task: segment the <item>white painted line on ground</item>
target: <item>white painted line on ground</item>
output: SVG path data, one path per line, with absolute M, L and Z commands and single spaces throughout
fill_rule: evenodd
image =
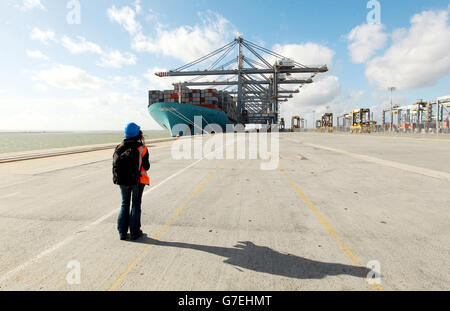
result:
M 78 179 L 84 177 L 90 176 L 95 174 L 99 174 L 99 172 L 98 171 L 95 171 L 91 172 L 76 176 L 72 177 L 72 179 Z M 169 146 L 155 147 L 151 149 L 161 149 L 171 147 L 170 144 Z M 94 164 L 100 162 L 109 161 L 107 160 L 102 160 L 94 162 L 90 163 L 87 164 Z M 106 169 L 108 170 L 102 169 L 105 171 L 112 169 L 110 168 Z M 151 161 L 151 158 L 150 159 Z M 111 160 L 112 162 L 112 159 Z
M 99 174 L 99 172 L 97 171 L 93 172 L 92 172 L 80 175 L 73 177 L 71 178 L 74 179 L 78 179 L 84 177 L 91 176 L 89 175 Z
M 144 196 L 158 188 L 169 181 L 170 180 L 179 175 L 188 169 L 194 166 L 203 160 L 205 158 L 202 158 L 184 168 L 168 177 L 156 185 L 152 187 L 143 193 L 143 197 Z M 88 227 L 94 226 L 100 223 L 115 214 L 119 212 L 120 208 L 118 208 L 114 210 L 98 219 L 87 226 Z
M 111 171 L 111 169 L 110 167 L 106 169 L 102 169 L 95 171 L 72 177 L 72 179 L 77 179 L 90 176 L 92 175 L 106 173 Z M 163 159 L 168 157 L 154 157 L 153 160 L 158 160 Z M 152 162 L 152 158 L 150 158 L 150 162 Z
M 72 241 L 75 237 L 75 235 L 73 235 L 62 241 L 56 244 L 50 248 L 42 252 L 36 256 L 27 261 L 6 273 L 0 279 L 0 284 L 1 284 L 12 277 L 19 272 L 25 269 L 25 268 L 38 261 L 42 258 Z
M 15 196 L 19 194 L 21 192 L 17 192 L 3 196 L 0 197 L 0 199 L 3 199 Z
M 113 149 L 118 145 L 106 143 L 108 144 L 91 145 L 81 146 L 74 146 L 66 148 L 58 149 L 48 149 L 25 151 L 25 154 L 17 152 L 11 153 L 1 154 L 1 156 L 7 156 L 5 158 L 0 157 L 0 163 L 5 163 L 21 161 L 25 160 L 29 160 L 40 159 L 50 157 L 70 155 L 81 153 L 101 151 Z M 152 139 L 146 142 L 147 145 L 176 141 L 177 139 L 173 137 L 168 137 L 170 138 Z
M 5 185 L 0 186 L 0 189 L 9 188 L 7 187 L 12 187 L 14 186 L 23 184 L 29 181 L 27 178 L 26 180 L 25 180 L 18 182 Z M 2 175 L 1 173 L 0 176 Z M 28 176 L 27 177 L 28 179 Z
M 48 255 L 62 247 L 68 244 L 77 237 L 86 232 L 91 228 L 99 224 L 113 215 L 119 212 L 120 208 L 116 208 L 107 214 L 87 225 L 79 231 L 81 231 L 84 233 L 75 233 L 46 250 L 35 256 L 11 270 L 5 274 L 0 278 L 0 284 L 1 284 L 29 266 L 37 262 L 42 258 Z M 204 156 L 200 159 L 168 177 L 158 184 L 152 187 L 148 190 L 143 193 L 143 196 L 151 192 L 175 177 L 179 175 L 188 169 L 194 166 L 206 158 L 211 154 L 215 152 L 215 151 Z M 229 144 L 225 145 L 228 146 Z M 221 147 L 224 148 L 225 146 Z
M 166 182 L 175 177 L 179 175 L 191 167 L 196 165 L 196 164 L 200 162 L 206 158 L 210 155 L 215 153 L 217 151 L 213 151 L 205 155 L 200 159 L 190 165 L 186 167 L 174 174 L 170 176 L 157 185 L 144 192 L 143 195 L 144 196 L 157 188 Z M 232 143 L 227 144 L 219 148 L 219 150 L 222 149 L 227 146 L 234 144 L 236 142 L 232 142 Z
M 49 254 L 66 245 L 70 243 L 77 235 L 79 236 L 81 234 L 73 234 L 65 239 L 39 254 L 13 269 L 3 275 L 0 279 L 0 284 L 1 284 L 19 272 L 23 270 L 29 266 L 37 262 L 42 258 Z M 191 167 L 197 164 L 205 158 L 202 158 L 189 165 L 178 172 L 168 177 L 158 184 L 152 187 L 142 195 L 145 195 L 158 188 L 162 185 L 166 183 L 173 178 L 177 176 Z M 94 221 L 80 230 L 85 234 L 90 228 L 99 224 L 110 217 L 119 212 L 120 208 L 116 208 L 110 212 Z
M 382 159 L 365 155 L 358 154 L 328 147 L 309 143 L 303 143 L 305 145 L 342 154 L 361 160 L 382 165 L 399 169 L 406 171 L 444 180 L 450 181 L 450 174 L 448 173 L 419 167 L 397 162 Z

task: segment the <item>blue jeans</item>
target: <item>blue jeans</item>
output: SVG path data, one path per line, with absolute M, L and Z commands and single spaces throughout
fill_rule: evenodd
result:
M 128 232 L 128 228 L 130 228 L 130 234 L 132 237 L 137 235 L 139 233 L 141 226 L 141 204 L 142 196 L 145 185 L 140 183 L 140 184 L 132 186 L 120 186 L 122 197 L 122 203 L 120 212 L 118 218 L 118 231 L 121 236 L 125 236 Z M 132 202 L 131 215 L 130 212 L 130 204 L 132 198 Z

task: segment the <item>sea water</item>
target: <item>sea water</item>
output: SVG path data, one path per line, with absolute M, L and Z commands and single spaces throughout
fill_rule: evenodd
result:
M 19 132 L 15 133 L 5 132 L 0 132 L 0 154 L 5 153 L 35 150 L 49 149 L 70 147 L 111 143 L 120 143 L 124 137 L 123 132 Z M 143 133 L 146 140 L 171 137 L 169 132 L 157 131 L 147 131 Z

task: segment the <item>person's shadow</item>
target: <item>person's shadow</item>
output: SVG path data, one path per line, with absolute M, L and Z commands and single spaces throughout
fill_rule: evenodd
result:
M 240 242 L 232 248 L 201 245 L 177 242 L 168 242 L 156 240 L 145 235 L 135 242 L 168 247 L 186 248 L 210 253 L 226 258 L 224 262 L 234 266 L 265 273 L 299 279 L 321 279 L 327 276 L 346 275 L 365 278 L 371 270 L 365 267 L 348 265 L 335 263 L 322 262 L 308 259 L 293 255 L 280 253 L 268 247 L 260 246 L 248 241 Z

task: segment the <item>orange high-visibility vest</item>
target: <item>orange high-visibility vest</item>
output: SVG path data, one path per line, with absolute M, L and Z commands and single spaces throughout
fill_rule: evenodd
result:
M 141 146 L 143 147 L 139 147 L 138 150 L 140 154 L 139 161 L 139 168 L 141 176 L 140 177 L 140 183 L 146 185 L 150 185 L 150 179 L 148 175 L 146 170 L 142 167 L 142 162 L 143 158 L 148 151 L 148 148 L 145 146 Z

